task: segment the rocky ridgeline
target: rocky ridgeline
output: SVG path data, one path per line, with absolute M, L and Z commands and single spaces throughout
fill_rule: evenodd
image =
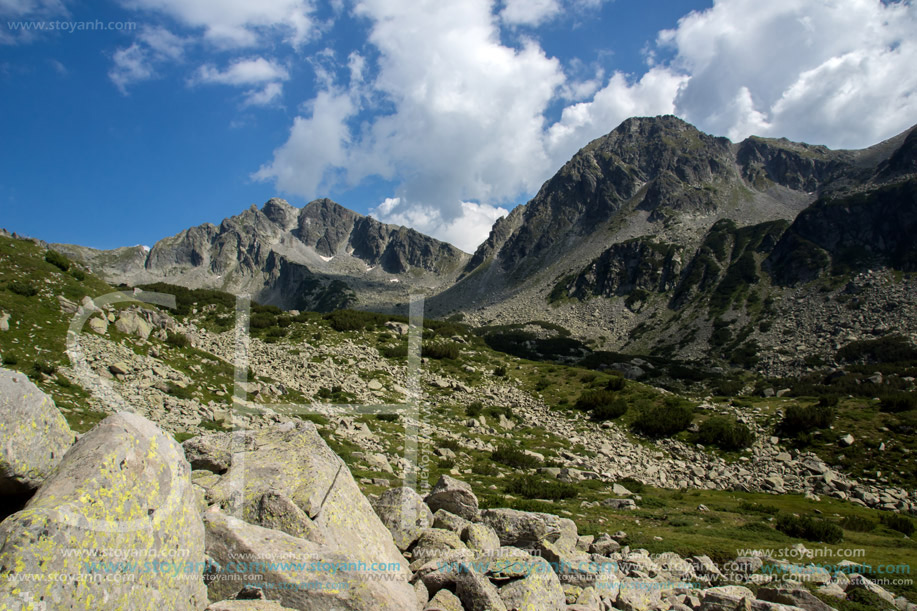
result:
M 628 477 L 656 487 L 754 491 L 836 497 L 872 508 L 917 513 L 917 491 L 885 486 L 880 481 L 863 482 L 836 471 L 812 453 L 790 452 L 780 446 L 772 431 L 773 425 L 761 411 L 723 408 L 750 426 L 758 438 L 750 452 L 732 463 L 690 444 L 666 439 L 658 441 L 654 449 L 635 442 L 615 423 L 596 424 L 578 412 L 560 414 L 550 409 L 541 399 L 490 375 L 471 388 L 462 381 L 421 368 L 421 385 L 431 391 L 449 389 L 449 404 L 463 405 L 478 401 L 488 406 L 513 405 L 514 414 L 522 423 L 537 423 L 547 431 L 569 441 L 569 448 L 581 444 L 592 456 L 562 451 L 559 458 L 562 467 L 543 467 L 543 471 L 564 481 L 599 479 L 610 483 Z M 122 343 L 109 341 L 103 328 L 92 321 L 104 320 L 142 344 L 151 336 L 164 338 L 168 331 L 186 335 L 195 347 L 213 355 L 212 363 L 233 361 L 236 348 L 233 332 L 212 333 L 190 322 L 182 324 L 160 312 L 132 307 L 119 313 L 101 313 L 88 321 L 96 333 L 81 333 L 80 341 L 90 368 L 141 414 L 172 432 L 200 432 L 200 421 L 231 420 L 228 403 L 202 403 L 168 394 L 169 385 L 188 386 L 192 378 L 168 366 L 154 345 L 147 356 L 138 354 Z M 284 403 L 284 396 L 294 391 L 308 397 L 336 385 L 362 403 L 402 402 L 407 381 L 406 367 L 383 358 L 375 348 L 347 339 L 339 343 L 299 344 L 294 355 L 286 344 L 269 344 L 252 337 L 248 354 L 252 376 L 270 377 L 275 383 L 247 382 L 245 388 L 253 414 L 232 414 L 240 425 L 257 429 L 287 417 L 272 410 L 271 403 Z M 367 425 L 354 424 L 353 420 L 327 409 L 335 433 L 360 446 L 371 469 L 404 476 L 403 458 L 388 455 Z M 413 422 L 425 443 L 433 443 L 434 436 L 452 437 L 466 449 L 493 451 L 496 446 L 473 435 L 454 435 L 422 419 Z M 513 441 L 513 422 L 482 417 L 453 422 L 459 429 L 462 425 Z M 86 388 L 98 387 L 98 379 L 71 368 L 65 371 Z M 104 392 L 90 399 L 95 410 L 110 411 Z M 225 385 L 207 388 L 216 395 L 233 395 L 233 387 Z M 436 401 L 421 400 L 421 412 L 432 412 L 441 407 Z M 391 333 L 398 334 L 406 331 L 393 322 Z M 319 403 L 309 409 L 325 409 Z
M 0 444 L 17 449 L 2 459 L 2 497 L 9 511 L 9 482 L 31 495 L 24 507 L 0 521 L 0 607 L 13 610 L 36 609 L 316 610 L 447 611 L 690 611 L 826 611 L 834 608 L 811 593 L 841 600 L 860 590 L 896 609 L 917 609 L 858 573 L 858 565 L 847 562 L 835 570 L 749 556 L 718 566 L 706 556 L 654 555 L 628 546 L 626 533 L 580 536 L 574 521 L 554 515 L 496 508 L 482 510 L 469 484 L 444 475 L 424 498 L 410 487 L 392 488 L 373 500 L 363 496 L 345 465 L 308 422 L 283 422 L 254 431 L 210 434 L 178 444 L 146 418 L 125 411 L 112 415 L 75 442 L 55 407 L 22 373 L 0 372 Z M 44 423 L 48 435 L 30 433 L 32 422 Z

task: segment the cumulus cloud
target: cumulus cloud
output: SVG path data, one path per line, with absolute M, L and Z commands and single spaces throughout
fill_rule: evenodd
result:
M 314 9 L 313 3 L 309 0 L 124 0 L 121 3 L 129 8 L 146 10 L 168 16 L 187 27 L 203 29 L 205 38 L 215 45 L 225 48 L 239 48 L 252 47 L 279 33 L 283 35 L 286 42 L 297 48 L 314 37 L 318 30 L 318 25 L 313 17 Z
M 261 84 L 267 82 L 288 80 L 289 76 L 287 69 L 272 60 L 268 60 L 262 57 L 239 59 L 232 61 L 226 70 L 222 71 L 210 64 L 201 66 L 194 77 L 195 82 L 231 85 L 246 85 Z
M 535 26 L 558 15 L 562 10 L 559 0 L 506 0 L 504 8 L 500 13 L 501 19 L 506 23 L 512 25 L 522 25 Z
M 357 111 L 350 96 L 346 93 L 323 91 L 310 104 L 310 117 L 296 117 L 287 142 L 275 151 L 273 163 L 262 166 L 253 176 L 256 180 L 274 180 L 277 187 L 283 191 L 300 194 L 310 199 L 318 194 L 318 189 L 329 187 L 329 168 L 340 167 L 346 163 L 348 155 L 346 148 L 350 142 L 350 136 L 346 121 Z
M 386 198 L 380 205 L 370 211 L 370 215 L 385 223 L 409 226 L 421 232 L 454 245 L 467 252 L 473 252 L 479 244 L 487 238 L 494 222 L 499 218 L 509 213 L 505 208 L 471 202 L 460 202 L 462 213 L 450 220 L 444 219 L 440 210 L 431 206 L 415 205 L 407 205 L 399 198 Z
M 795 0 L 774 0 L 764 3 L 753 0 L 717 0 L 711 9 L 682 17 L 676 29 L 660 32 L 659 43 L 676 52 L 669 70 L 691 76 L 676 98 L 677 111 L 706 130 L 740 139 L 751 134 L 777 135 L 840 147 L 862 147 L 909 127 L 917 113 L 917 74 L 912 67 L 917 61 L 914 33 L 917 29 L 917 7 L 909 3 L 885 3 L 878 0 L 849 0 L 845 2 L 799 2 Z
M 278 187 L 311 198 L 319 188 L 342 182 L 350 186 L 373 174 L 398 181 L 399 214 L 407 220 L 409 209 L 415 209 L 427 226 L 462 227 L 455 221 L 478 210 L 462 203 L 473 199 L 494 205 L 537 188 L 553 163 L 543 148 L 544 112 L 565 79 L 559 61 L 547 57 L 537 44 L 527 43 L 516 49 L 501 44 L 497 22 L 488 0 L 472 0 L 460 3 L 405 0 L 363 0 L 355 11 L 373 22 L 369 39 L 380 55 L 372 81 L 359 87 L 325 89 L 310 105 L 311 115 L 296 118 L 288 142 L 275 152 L 273 161 L 256 173 L 256 178 L 275 180 Z M 347 121 L 367 103 L 391 108 L 354 133 Z M 365 58 L 350 56 L 351 74 L 364 78 Z M 329 134 L 331 138 L 314 138 L 316 132 Z

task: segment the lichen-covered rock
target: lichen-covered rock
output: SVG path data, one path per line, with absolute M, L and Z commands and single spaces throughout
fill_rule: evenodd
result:
M 513 550 L 503 547 L 500 551 L 502 555 L 491 563 L 494 571 L 502 570 L 501 564 L 514 564 L 523 568 L 524 577 L 513 580 L 499 589 L 499 594 L 508 609 L 524 609 L 534 611 L 564 611 L 566 607 L 566 599 L 562 585 L 557 575 L 547 561 L 539 557 L 530 555 L 520 550 Z
M 423 530 L 430 527 L 433 522 L 433 515 L 421 496 L 412 488 L 404 487 L 388 489 L 372 504 L 377 515 L 393 536 L 395 543 L 401 551 L 407 550 L 413 542 L 417 540 Z
M 456 533 L 442 529 L 428 528 L 421 532 L 411 549 L 413 563 L 423 564 L 431 560 L 443 557 L 447 552 L 467 548 Z
M 64 418 L 56 407 L 52 399 L 35 386 L 24 374 L 0 368 L 0 460 L 0 495 L 20 495 L 35 489 L 61 460 L 73 442 L 74 436 Z
M 461 601 L 457 596 L 448 590 L 443 589 L 438 592 L 429 602 L 424 608 L 424 611 L 465 611 Z
M 267 600 L 227 600 L 214 603 L 207 607 L 206 611 L 292 611 L 290 607 L 286 607 L 275 601 Z
M 210 498 L 215 505 L 251 524 L 270 528 L 289 527 L 276 509 L 283 505 L 297 508 L 295 526 L 301 534 L 294 540 L 310 542 L 317 559 L 332 558 L 368 567 L 376 563 L 394 566 L 381 581 L 371 570 L 357 571 L 348 576 L 351 592 L 376 592 L 384 599 L 393 601 L 389 607 L 359 606 L 368 604 L 364 600 L 350 599 L 348 609 L 406 609 L 414 607 L 414 594 L 410 585 L 407 564 L 395 544 L 390 533 L 359 489 L 346 465 L 324 442 L 311 422 L 289 422 L 256 431 L 248 431 L 231 438 L 221 436 L 225 443 L 232 442 L 234 450 L 239 450 L 224 475 L 209 490 Z M 219 599 L 231 598 L 235 591 L 219 591 Z M 232 558 L 213 556 L 220 565 Z M 276 530 L 270 531 L 279 537 L 290 536 Z M 213 440 L 202 439 L 201 444 L 212 444 Z M 238 582 L 227 587 L 240 588 L 242 584 Z M 285 599 L 284 604 L 297 607 Z M 208 547 L 211 529 L 208 525 Z
M 808 590 L 802 587 L 791 588 L 779 587 L 763 587 L 758 589 L 756 596 L 760 600 L 792 606 L 800 607 L 809 611 L 834 611 L 834 608 L 822 601 Z
M 481 521 L 492 528 L 500 539 L 501 545 L 526 549 L 537 549 L 542 541 L 554 542 L 563 537 L 577 541 L 577 527 L 572 520 L 545 513 L 526 512 L 510 509 L 501 508 L 484 510 L 481 514 Z
M 293 609 L 308 611 L 396 611 L 413 610 L 416 606 L 416 595 L 404 574 L 396 570 L 380 579 L 382 570 L 373 571 L 370 560 L 361 565 L 355 557 L 360 551 L 335 551 L 324 545 L 252 524 L 213 510 L 204 514 L 207 537 L 207 554 L 221 567 L 221 571 L 209 577 L 208 590 L 211 598 L 227 599 L 236 595 L 246 582 L 238 579 L 247 575 L 257 576 L 251 583 L 262 589 L 265 596 Z M 395 576 L 398 580 L 384 579 Z
M 109 417 L 82 437 L 69 451 L 21 512 L 15 513 L 0 524 L 0 600 L 13 600 L 27 596 L 45 603 L 49 609 L 82 609 L 94 611 L 129 609 L 170 609 L 179 601 L 182 609 L 200 610 L 208 604 L 202 576 L 204 568 L 204 531 L 190 479 L 190 468 L 178 444 L 149 421 L 133 413 L 119 413 Z M 122 573 L 120 580 L 85 581 L 78 576 L 94 572 L 104 574 Z M 43 576 L 42 580 L 30 581 L 28 575 Z
M 476 520 L 478 515 L 478 500 L 468 483 L 462 481 L 443 474 L 425 499 L 427 504 L 433 512 L 443 509 L 467 520 Z
M 484 524 L 476 523 L 471 523 L 464 528 L 461 533 L 461 539 L 469 548 L 480 551 L 495 550 L 500 547 L 500 539 L 491 527 Z

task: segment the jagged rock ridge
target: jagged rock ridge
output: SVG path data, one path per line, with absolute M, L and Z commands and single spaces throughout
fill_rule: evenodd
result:
M 405 299 L 409 291 L 429 292 L 449 283 L 468 257 L 463 251 L 407 228 L 388 225 L 349 210 L 328 199 L 315 200 L 299 210 L 281 199 L 273 198 L 259 210 L 255 205 L 238 215 L 225 219 L 218 227 L 209 223 L 190 228 L 156 243 L 148 252 L 142 247 L 100 251 L 69 245 L 53 247 L 87 263 L 91 268 L 113 282 L 134 285 L 162 281 L 193 287 L 204 287 L 252 293 L 258 300 L 288 308 L 327 310 L 356 305 L 382 308 Z

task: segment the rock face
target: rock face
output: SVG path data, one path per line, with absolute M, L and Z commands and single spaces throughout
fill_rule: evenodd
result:
M 322 440 L 311 422 L 285 424 L 241 435 L 233 461 L 219 482 L 209 489 L 209 500 L 229 514 L 237 507 L 239 517 L 248 524 L 262 527 L 249 529 L 251 535 L 237 532 L 230 522 L 208 515 L 208 552 L 222 567 L 234 560 L 234 552 L 264 551 L 271 560 L 276 541 L 281 551 L 295 550 L 298 544 L 314 561 L 350 563 L 368 567 L 374 563 L 385 563 L 388 580 L 381 580 L 368 569 L 348 572 L 346 581 L 351 584 L 348 592 L 333 596 L 324 590 L 294 593 L 266 592 L 269 598 L 279 598 L 285 605 L 306 609 L 405 609 L 407 600 L 414 604 L 414 593 L 408 582 L 407 564 L 394 543 L 391 535 L 358 488 L 346 466 Z M 230 582 L 217 591 L 220 597 L 228 598 L 241 588 L 242 582 Z M 230 447 L 231 435 L 219 435 L 215 440 L 200 447 L 220 448 L 220 438 Z M 367 606 L 374 597 L 384 602 L 384 606 Z M 310 581 L 301 574 L 286 576 L 297 581 Z M 286 511 L 271 511 L 271 507 L 287 507 Z M 304 599 L 314 606 L 301 606 Z M 242 537 L 232 544 L 232 536 Z M 270 530 L 280 526 L 284 532 Z M 296 538 L 286 533 L 296 532 Z
M 52 399 L 35 386 L 24 374 L 0 368 L 0 466 L 0 495 L 21 495 L 37 488 L 59 462 L 73 442 L 74 437 L 66 421 L 56 407 Z
M 204 530 L 190 481 L 190 465 L 185 461 L 179 445 L 150 422 L 135 414 L 119 413 L 109 417 L 81 438 L 68 452 L 23 510 L 0 522 L 0 600 L 21 600 L 24 594 L 55 609 L 107 609 L 174 608 L 176 600 L 186 609 L 204 609 L 208 604 L 202 576 L 204 567 Z M 131 580 L 106 581 L 103 586 L 76 576 L 94 572 L 104 574 L 120 573 Z M 21 581 L 31 575 L 74 576 L 56 581 Z M 146 570 L 145 562 L 157 563 L 157 569 Z M 130 555 L 143 549 L 144 557 Z

